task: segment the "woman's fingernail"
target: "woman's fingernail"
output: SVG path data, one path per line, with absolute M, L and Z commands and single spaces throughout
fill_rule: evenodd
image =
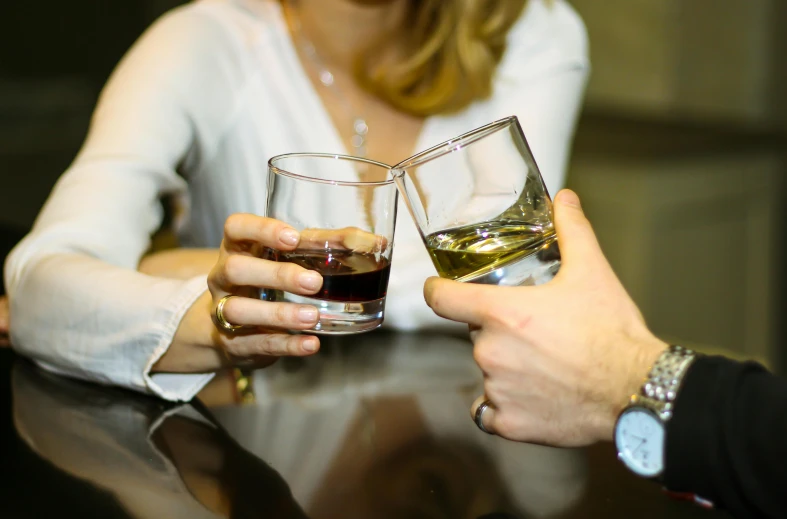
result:
M 300 320 L 305 323 L 312 323 L 316 321 L 319 316 L 319 312 L 317 308 L 313 307 L 303 307 L 298 310 L 298 315 Z
M 317 351 L 319 344 L 317 338 L 309 338 L 303 341 L 302 346 L 305 351 L 309 353 L 313 353 Z
M 322 278 L 319 274 L 315 272 L 310 271 L 300 274 L 299 279 L 299 283 L 304 289 L 311 290 L 318 290 L 322 285 Z
M 299 233 L 293 229 L 288 228 L 281 231 L 280 236 L 280 240 L 284 243 L 288 245 L 292 245 L 293 246 L 298 244 L 299 240 Z

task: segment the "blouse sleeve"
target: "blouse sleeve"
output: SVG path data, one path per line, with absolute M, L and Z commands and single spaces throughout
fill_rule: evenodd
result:
M 153 25 L 122 60 L 101 95 L 86 142 L 71 167 L 60 178 L 28 236 L 14 250 L 5 264 L 5 281 L 11 304 L 12 340 L 18 352 L 30 357 L 46 368 L 70 376 L 151 393 L 170 400 L 190 400 L 210 379 L 211 375 L 150 374 L 151 367 L 165 353 L 185 312 L 207 288 L 204 276 L 186 281 L 156 278 L 137 273 L 136 268 L 162 218 L 161 195 L 184 192 L 188 184 L 175 170 L 195 167 L 225 123 L 220 114 L 231 114 L 238 77 L 233 77 L 232 61 L 224 56 L 229 40 L 218 25 L 193 6 L 171 12 Z

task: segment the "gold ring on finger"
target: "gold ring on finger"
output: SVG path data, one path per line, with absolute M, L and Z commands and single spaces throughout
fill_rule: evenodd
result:
M 224 317 L 224 308 L 228 300 L 234 296 L 230 294 L 223 297 L 218 301 L 215 311 L 216 324 L 224 331 L 233 333 L 245 327 L 242 325 L 233 325 Z

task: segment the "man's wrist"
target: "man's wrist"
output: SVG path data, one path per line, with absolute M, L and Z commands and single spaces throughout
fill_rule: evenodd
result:
M 621 410 L 627 405 L 631 396 L 638 393 L 646 380 L 652 368 L 664 351 L 668 349 L 670 345 L 653 336 L 652 339 L 638 343 L 633 356 L 628 376 L 625 381 L 623 398 L 619 405 Z
M 615 424 L 620 414 L 629 403 L 632 396 L 638 393 L 646 380 L 651 369 L 664 351 L 670 346 L 653 335 L 633 342 L 627 347 L 623 349 L 621 354 L 625 356 L 621 366 L 620 377 L 616 379 L 615 386 L 610 394 L 611 398 L 608 404 L 609 411 L 604 429 L 604 440 L 612 440 Z

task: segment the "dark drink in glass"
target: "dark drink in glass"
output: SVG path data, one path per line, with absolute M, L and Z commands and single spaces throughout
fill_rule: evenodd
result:
M 268 258 L 277 261 L 291 262 L 321 274 L 323 278 L 322 289 L 313 297 L 319 300 L 370 304 L 385 297 L 390 273 L 390 261 L 383 257 L 377 257 L 371 253 L 358 252 L 347 250 L 296 250 L 289 252 L 270 251 Z

